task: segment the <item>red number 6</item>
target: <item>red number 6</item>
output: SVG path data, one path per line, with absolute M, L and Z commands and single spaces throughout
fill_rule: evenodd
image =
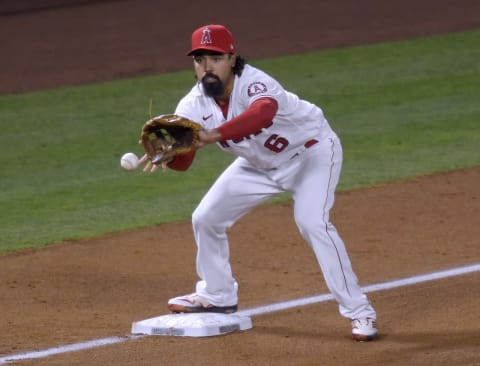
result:
M 264 146 L 268 149 L 276 153 L 279 153 L 285 149 L 289 144 L 288 140 L 282 137 L 280 137 L 276 134 L 273 134 L 265 141 Z

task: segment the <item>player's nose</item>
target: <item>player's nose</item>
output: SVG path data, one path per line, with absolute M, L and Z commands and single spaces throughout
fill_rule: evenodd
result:
M 205 59 L 204 68 L 207 73 L 213 71 L 214 65 L 213 59 L 206 57 Z
M 208 74 L 206 73 L 211 73 L 213 69 L 212 68 L 208 63 L 206 63 L 204 69 L 205 73 Z

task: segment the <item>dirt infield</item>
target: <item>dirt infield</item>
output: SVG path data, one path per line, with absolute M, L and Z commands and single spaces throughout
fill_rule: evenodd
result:
M 243 55 L 253 58 L 470 29 L 480 26 L 480 1 L 458 0 L 451 9 L 449 0 L 363 1 L 361 9 L 355 0 L 294 2 L 266 1 L 254 11 L 243 2 L 192 3 L 182 0 L 160 6 L 158 1 L 50 1 L 36 1 L 34 11 L 28 1 L 3 1 L 0 5 L 1 93 L 11 93 L 188 68 L 190 61 L 183 56 L 192 28 L 203 23 L 220 22 L 232 27 Z M 18 363 L 22 365 L 332 365 L 480 365 L 478 309 L 480 273 L 369 294 L 379 314 L 381 336 L 377 342 L 359 344 L 350 340 L 348 321 L 340 317 L 333 301 L 255 317 L 253 330 L 207 339 L 148 337 L 119 344 Z M 0 256 L 0 351 L 0 357 L 95 339 L 129 334 L 131 321 L 163 314 L 168 297 L 192 291 L 196 277 L 194 267 L 195 247 L 189 221 L 135 231 L 114 233 L 90 240 L 78 241 Z M 346 243 L 362 286 L 480 262 L 478 243 L 480 235 L 480 167 L 338 194 L 332 217 Z M 232 266 L 240 285 L 240 308 L 248 308 L 327 292 L 312 252 L 302 240 L 293 222 L 291 203 L 261 206 L 230 230 Z

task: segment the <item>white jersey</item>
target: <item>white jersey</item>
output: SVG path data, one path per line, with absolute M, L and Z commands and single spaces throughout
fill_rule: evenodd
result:
M 214 129 L 242 113 L 256 100 L 263 97 L 274 98 L 278 104 L 278 110 L 270 125 L 251 135 L 237 140 L 230 140 L 219 142 L 218 145 L 224 150 L 246 159 L 253 165 L 259 168 L 272 169 L 287 161 L 297 154 L 305 149 L 305 143 L 313 139 L 321 139 L 329 135 L 332 131 L 321 109 L 317 106 L 301 99 L 296 95 L 285 90 L 280 83 L 264 72 L 246 64 L 241 77 L 236 74 L 230 99 L 227 118 L 223 115 L 222 111 L 213 98 L 205 96 L 201 83 L 197 83 L 186 96 L 181 99 L 174 113 L 198 122 L 206 129 Z

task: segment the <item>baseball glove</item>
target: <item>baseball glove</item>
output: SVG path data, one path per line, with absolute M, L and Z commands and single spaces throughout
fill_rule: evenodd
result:
M 195 149 L 196 142 L 198 141 L 198 132 L 202 129 L 201 125 L 188 119 L 172 114 L 168 114 L 155 117 L 145 122 L 142 129 L 140 139 L 140 143 L 151 162 L 157 165 L 172 159 L 177 155 L 185 154 Z

